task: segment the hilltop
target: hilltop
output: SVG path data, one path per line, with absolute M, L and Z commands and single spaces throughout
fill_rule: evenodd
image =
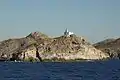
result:
M 0 43 L 0 60 L 8 61 L 13 60 L 13 61 L 16 60 L 26 61 L 28 60 L 32 61 L 31 60 L 39 61 L 44 60 L 77 60 L 83 59 L 84 60 L 99 60 L 108 58 L 109 56 L 105 53 L 99 50 L 98 50 L 94 47 L 82 37 L 79 37 L 74 34 L 68 35 L 70 36 L 63 35 L 59 37 L 56 37 L 52 38 L 40 32 L 32 32 L 34 33 L 30 33 L 28 36 L 21 38 L 15 39 L 11 39 L 5 40 L 1 42 Z

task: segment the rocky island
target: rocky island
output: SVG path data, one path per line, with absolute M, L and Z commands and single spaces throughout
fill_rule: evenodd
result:
M 90 44 L 87 40 L 82 37 L 79 37 L 74 34 L 75 33 L 69 32 L 66 30 L 63 35 L 59 37 L 55 37 L 53 38 L 48 36 L 44 34 L 39 32 L 35 32 L 31 33 L 27 36 L 22 38 L 15 39 L 11 39 L 5 40 L 0 42 L 0 61 L 46 61 L 44 60 L 53 61 L 59 61 L 76 60 L 100 60 L 109 58 L 109 54 L 108 54 L 105 52 L 95 48 L 94 45 Z

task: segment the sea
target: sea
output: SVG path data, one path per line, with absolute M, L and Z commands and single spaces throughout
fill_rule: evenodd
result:
M 99 61 L 77 62 L 0 62 L 0 80 L 120 80 L 120 60 L 109 60 L 107 61 Z

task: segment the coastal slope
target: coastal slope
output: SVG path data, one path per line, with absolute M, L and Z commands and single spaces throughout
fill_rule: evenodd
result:
M 120 38 L 116 38 L 118 39 L 108 39 L 94 44 L 93 46 L 98 49 L 106 53 L 111 57 L 109 58 L 115 59 L 119 59 L 120 57 Z

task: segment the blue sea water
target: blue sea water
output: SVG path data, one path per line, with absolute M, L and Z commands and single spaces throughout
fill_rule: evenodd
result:
M 62 63 L 58 62 L 55 63 L 51 62 L 32 63 L 28 62 L 0 62 L 0 80 L 120 80 L 120 60 L 108 60 L 110 61 L 105 61 L 89 62 L 66 62 Z

